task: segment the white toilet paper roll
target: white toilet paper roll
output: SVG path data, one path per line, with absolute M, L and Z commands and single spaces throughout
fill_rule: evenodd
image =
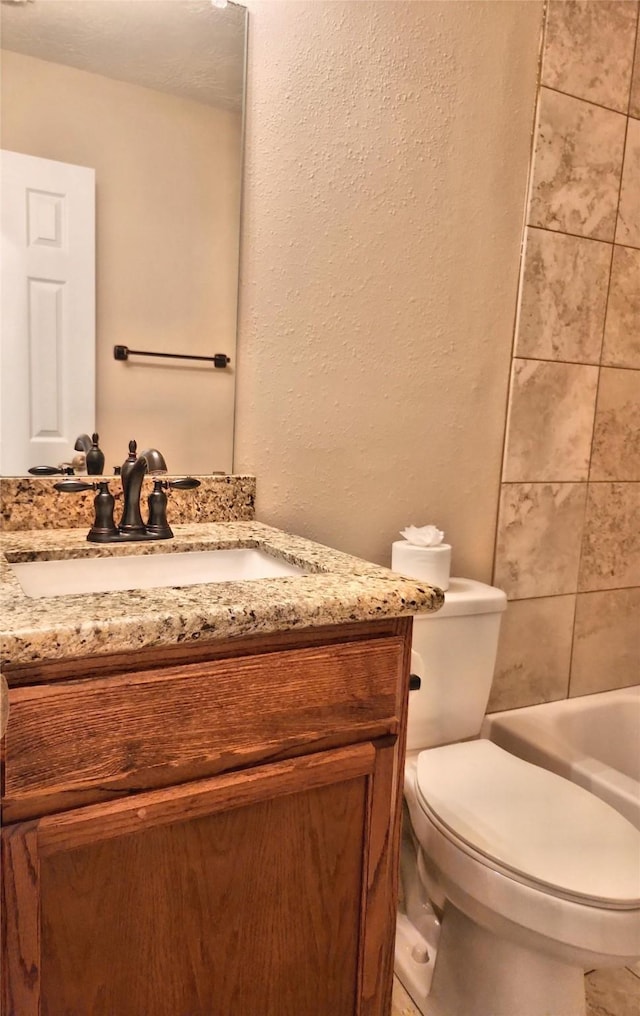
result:
M 410 544 L 405 540 L 392 542 L 392 558 L 391 569 L 399 573 L 445 590 L 449 587 L 451 560 L 451 546 L 447 544 L 442 544 L 430 547 L 423 547 Z

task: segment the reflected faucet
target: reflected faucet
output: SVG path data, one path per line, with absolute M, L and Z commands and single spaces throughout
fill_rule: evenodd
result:
M 36 476 L 49 476 L 58 474 L 69 475 L 74 475 L 74 467 L 80 471 L 84 467 L 86 455 L 92 447 L 92 438 L 87 434 L 82 434 L 77 437 L 74 447 L 74 450 L 82 453 L 83 457 L 77 456 L 72 463 L 62 463 L 56 466 L 43 465 L 33 466 L 28 469 L 29 473 Z

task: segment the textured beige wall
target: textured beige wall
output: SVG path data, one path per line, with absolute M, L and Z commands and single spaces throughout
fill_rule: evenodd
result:
M 235 358 L 241 124 L 239 115 L 65 66 L 2 51 L 2 147 L 27 154 L 92 167 L 96 170 L 97 268 L 97 424 L 108 470 L 125 460 L 129 438 L 136 437 L 140 448 L 159 446 L 173 472 L 205 472 L 232 468 L 234 373 L 177 361 L 136 360 L 124 363 L 113 360 L 113 346 L 210 355 L 220 350 Z M 95 423 L 88 419 L 86 428 L 90 433 Z
M 539 3 L 251 1 L 235 468 L 258 473 L 258 518 L 378 562 L 390 563 L 390 544 L 404 524 L 438 523 L 453 544 L 453 571 L 482 579 L 491 577 L 506 399 L 542 11 Z

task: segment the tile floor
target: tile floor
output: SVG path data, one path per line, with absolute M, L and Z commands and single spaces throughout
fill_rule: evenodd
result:
M 632 969 L 594 971 L 586 976 L 587 1016 L 640 1016 L 640 963 Z M 398 980 L 394 977 L 394 986 L 391 1016 L 420 1016 L 411 999 Z

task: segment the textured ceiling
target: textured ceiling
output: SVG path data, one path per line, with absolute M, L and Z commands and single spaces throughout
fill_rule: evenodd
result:
M 207 0 L 35 0 L 25 3 L 3 1 L 0 10 L 3 48 L 233 110 L 241 109 L 243 92 L 246 9 L 230 3 L 221 10 Z

